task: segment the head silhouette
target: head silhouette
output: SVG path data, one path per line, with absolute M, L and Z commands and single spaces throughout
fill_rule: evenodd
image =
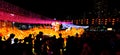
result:
M 32 35 L 33 34 L 29 34 L 28 38 L 29 36 L 31 39 Z
M 76 33 L 76 37 L 80 36 L 78 35 L 80 34 Z
M 56 38 L 56 35 L 53 35 L 53 38 Z
M 10 38 L 14 38 L 15 34 L 11 33 L 13 34 L 10 34 Z
M 62 38 L 62 34 L 60 32 L 59 34 L 60 38 Z
M 43 32 L 40 31 L 39 34 L 42 35 L 43 35 Z

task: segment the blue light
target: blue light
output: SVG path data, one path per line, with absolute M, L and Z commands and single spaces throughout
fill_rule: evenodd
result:
M 63 26 L 62 30 L 63 29 L 70 28 L 74 27 L 78 29 L 79 28 L 81 28 L 86 29 L 90 27 L 88 26 L 80 26 L 72 24 L 62 24 Z

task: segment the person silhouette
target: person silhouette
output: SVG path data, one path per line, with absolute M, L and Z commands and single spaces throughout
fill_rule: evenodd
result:
M 38 55 L 42 55 L 41 54 L 42 49 L 41 49 L 43 42 L 43 32 L 38 32 L 40 33 L 36 35 L 36 40 L 33 42 L 35 43 L 34 46 L 35 51 Z
M 15 34 L 11 33 L 13 34 L 10 34 L 10 37 L 5 41 L 9 44 L 13 44 L 14 42 L 14 40 Z
M 12 49 L 12 43 L 13 45 L 14 41 L 15 34 L 11 33 L 10 36 L 6 41 L 7 48 L 6 51 L 7 53 L 5 54 L 9 55 L 10 54 L 11 55 L 12 53 L 11 49 L 12 51 L 11 47 Z

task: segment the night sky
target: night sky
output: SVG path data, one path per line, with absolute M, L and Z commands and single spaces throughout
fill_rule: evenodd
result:
M 65 0 L 61 1 L 63 0 L 58 1 L 60 0 L 55 1 L 49 0 L 5 0 L 5 1 L 13 4 L 25 9 L 33 12 L 39 14 L 49 17 L 54 17 L 69 16 L 79 16 L 83 14 L 85 12 L 93 10 L 95 7 L 95 0 L 86 0 L 72 1 L 63 1 Z M 119 7 L 120 3 L 117 1 L 119 0 L 108 0 L 107 5 L 109 10 L 110 9 L 115 8 L 120 9 L 120 5 Z

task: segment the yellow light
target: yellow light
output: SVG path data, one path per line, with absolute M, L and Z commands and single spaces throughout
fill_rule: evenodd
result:
M 26 42 L 26 44 L 29 44 L 29 42 Z
M 108 31 L 111 31 L 113 29 L 111 28 L 107 28 Z

